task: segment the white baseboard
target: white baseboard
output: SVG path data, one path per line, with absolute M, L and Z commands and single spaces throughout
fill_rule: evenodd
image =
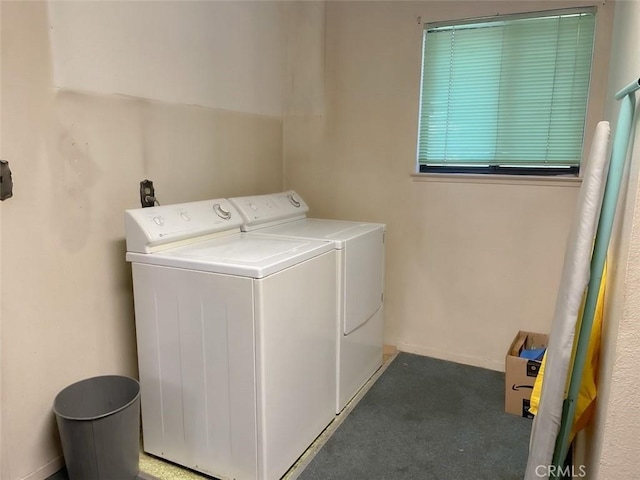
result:
M 494 360 L 487 358 L 449 352 L 422 346 L 414 345 L 404 342 L 398 342 L 397 347 L 399 351 L 421 355 L 462 364 L 484 368 L 497 371 L 504 372 L 504 360 Z
M 22 478 L 21 480 L 44 480 L 63 468 L 64 466 L 64 458 L 61 456 L 55 458 L 33 472 Z

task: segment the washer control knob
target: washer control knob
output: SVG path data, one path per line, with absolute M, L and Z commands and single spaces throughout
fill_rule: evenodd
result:
M 224 220 L 229 220 L 231 217 L 231 212 L 227 210 L 226 210 L 219 204 L 217 203 L 213 205 L 213 210 L 216 214 L 217 215 Z
M 293 194 L 288 194 L 287 197 L 290 202 L 294 207 L 299 208 L 301 205 L 301 203 L 297 200 Z
M 249 207 L 253 210 L 256 211 L 258 209 L 257 205 L 256 205 L 253 203 L 249 203 Z
M 181 212 L 180 215 L 183 220 L 188 222 L 188 221 L 192 220 L 187 212 Z
M 157 217 L 153 217 L 153 221 L 158 225 L 160 226 L 164 225 L 164 218 L 161 216 L 155 216 Z

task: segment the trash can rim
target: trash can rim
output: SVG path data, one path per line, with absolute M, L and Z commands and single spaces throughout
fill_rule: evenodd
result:
M 53 410 L 55 415 L 66 420 L 77 421 L 92 421 L 113 415 L 125 409 L 137 401 L 140 396 L 140 386 L 139 381 L 131 377 L 123 375 L 99 375 L 97 376 L 91 377 L 79 380 L 62 389 L 56 396 L 53 403 Z M 128 402 L 122 406 L 114 410 L 98 415 L 90 417 L 81 417 L 64 415 L 56 410 L 56 402 L 59 396 L 66 390 L 80 383 L 99 378 L 104 378 L 107 377 L 112 377 L 125 378 L 134 382 L 137 384 L 138 388 L 137 394 Z

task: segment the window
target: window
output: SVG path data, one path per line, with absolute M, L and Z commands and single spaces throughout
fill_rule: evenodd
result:
M 527 16 L 507 16 L 456 23 L 425 25 L 418 144 L 418 165 L 421 172 L 555 175 L 578 174 L 581 157 L 594 37 L 595 9 L 581 9 L 568 11 L 539 13 Z

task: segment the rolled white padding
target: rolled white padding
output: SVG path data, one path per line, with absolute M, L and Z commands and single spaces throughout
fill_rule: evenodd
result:
M 576 208 L 567 243 L 562 275 L 548 344 L 544 377 L 538 411 L 533 423 L 525 480 L 548 479 L 556 440 L 560 425 L 577 321 L 590 274 L 590 265 L 594 238 L 601 207 L 603 193 L 607 172 L 608 158 L 607 154 L 610 131 L 609 122 L 603 121 L 597 125 L 583 179 Z

